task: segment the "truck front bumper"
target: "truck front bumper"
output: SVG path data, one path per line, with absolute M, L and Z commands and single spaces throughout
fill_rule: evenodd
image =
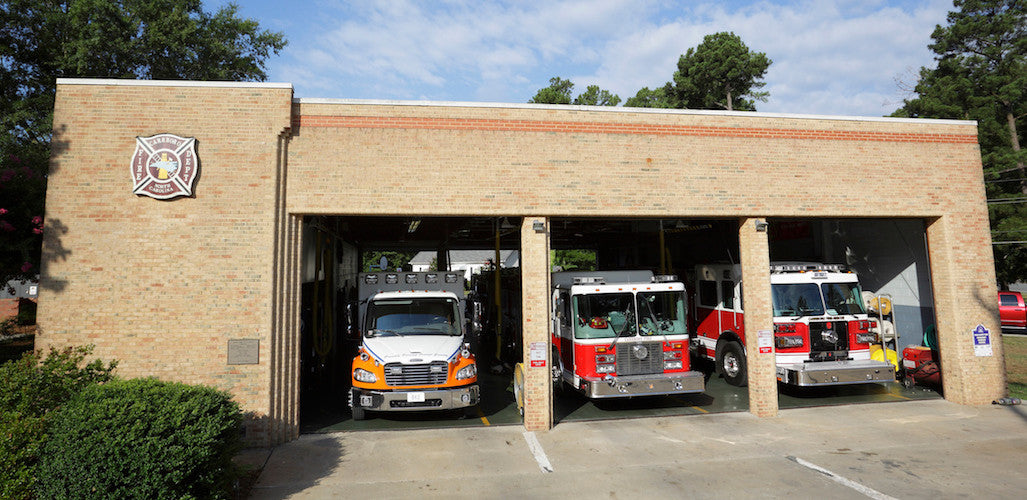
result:
M 469 407 L 478 404 L 479 398 L 479 387 L 475 384 L 454 388 L 419 390 L 380 391 L 355 388 L 351 388 L 351 407 L 374 411 L 400 411 L 443 410 Z
M 780 382 L 803 387 L 895 382 L 895 367 L 891 363 L 873 360 L 841 360 L 835 361 L 814 362 L 777 366 L 777 377 Z
M 680 373 L 639 375 L 602 378 L 581 378 L 579 388 L 590 398 L 607 398 L 641 396 L 669 395 L 693 393 L 700 393 L 704 391 L 704 377 L 702 373 L 694 371 Z

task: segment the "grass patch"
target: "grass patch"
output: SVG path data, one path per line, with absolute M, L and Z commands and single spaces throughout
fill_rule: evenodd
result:
M 1009 396 L 1023 399 L 1027 398 L 1027 336 L 1003 336 L 1002 340 L 1007 374 L 1007 384 Z

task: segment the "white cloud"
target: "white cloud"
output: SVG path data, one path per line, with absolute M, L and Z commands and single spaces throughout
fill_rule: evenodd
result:
M 294 82 L 299 96 L 348 97 L 525 102 L 554 75 L 572 79 L 579 90 L 593 83 L 628 98 L 644 85 L 654 89 L 672 78 L 678 57 L 705 35 L 720 31 L 734 31 L 754 50 L 765 52 L 774 62 L 765 78 L 771 101 L 756 106 L 762 111 L 829 114 L 883 115 L 893 110 L 902 98 L 894 79 L 933 62 L 927 44 L 935 24 L 944 23 L 951 0 L 898 0 L 849 3 L 839 0 L 689 2 L 610 0 L 558 0 L 545 3 L 451 0 L 438 3 L 383 0 L 374 2 L 340 3 L 322 12 L 338 19 L 321 19 L 306 32 L 294 38 L 283 58 L 271 61 L 273 78 Z M 316 32 L 318 26 L 332 26 Z

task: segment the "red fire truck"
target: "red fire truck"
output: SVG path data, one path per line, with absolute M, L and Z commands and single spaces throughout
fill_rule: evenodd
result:
M 776 356 L 777 381 L 798 386 L 821 386 L 866 383 L 895 382 L 895 369 L 889 362 L 871 360 L 870 344 L 877 341 L 876 334 L 872 334 L 857 275 L 841 265 L 804 263 L 774 263 L 771 267 L 771 286 L 774 320 L 773 345 Z M 743 386 L 747 384 L 747 369 L 740 265 L 697 265 L 693 321 L 694 347 L 698 355 L 714 361 L 716 372 L 732 385 Z
M 552 310 L 553 376 L 557 387 L 566 384 L 590 398 L 605 398 L 695 393 L 704 391 L 704 378 L 700 372 L 690 370 L 687 310 L 684 284 L 672 276 L 654 276 L 650 271 L 609 271 L 605 272 L 553 272 Z

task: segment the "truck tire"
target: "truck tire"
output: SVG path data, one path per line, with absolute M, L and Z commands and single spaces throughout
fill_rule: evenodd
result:
M 717 371 L 721 373 L 725 381 L 731 385 L 738 387 L 743 387 L 747 385 L 747 366 L 745 356 L 742 348 L 740 344 L 734 341 L 728 341 L 718 349 L 716 358 Z
M 364 408 L 351 408 L 352 417 L 354 421 L 366 420 L 366 414 Z

